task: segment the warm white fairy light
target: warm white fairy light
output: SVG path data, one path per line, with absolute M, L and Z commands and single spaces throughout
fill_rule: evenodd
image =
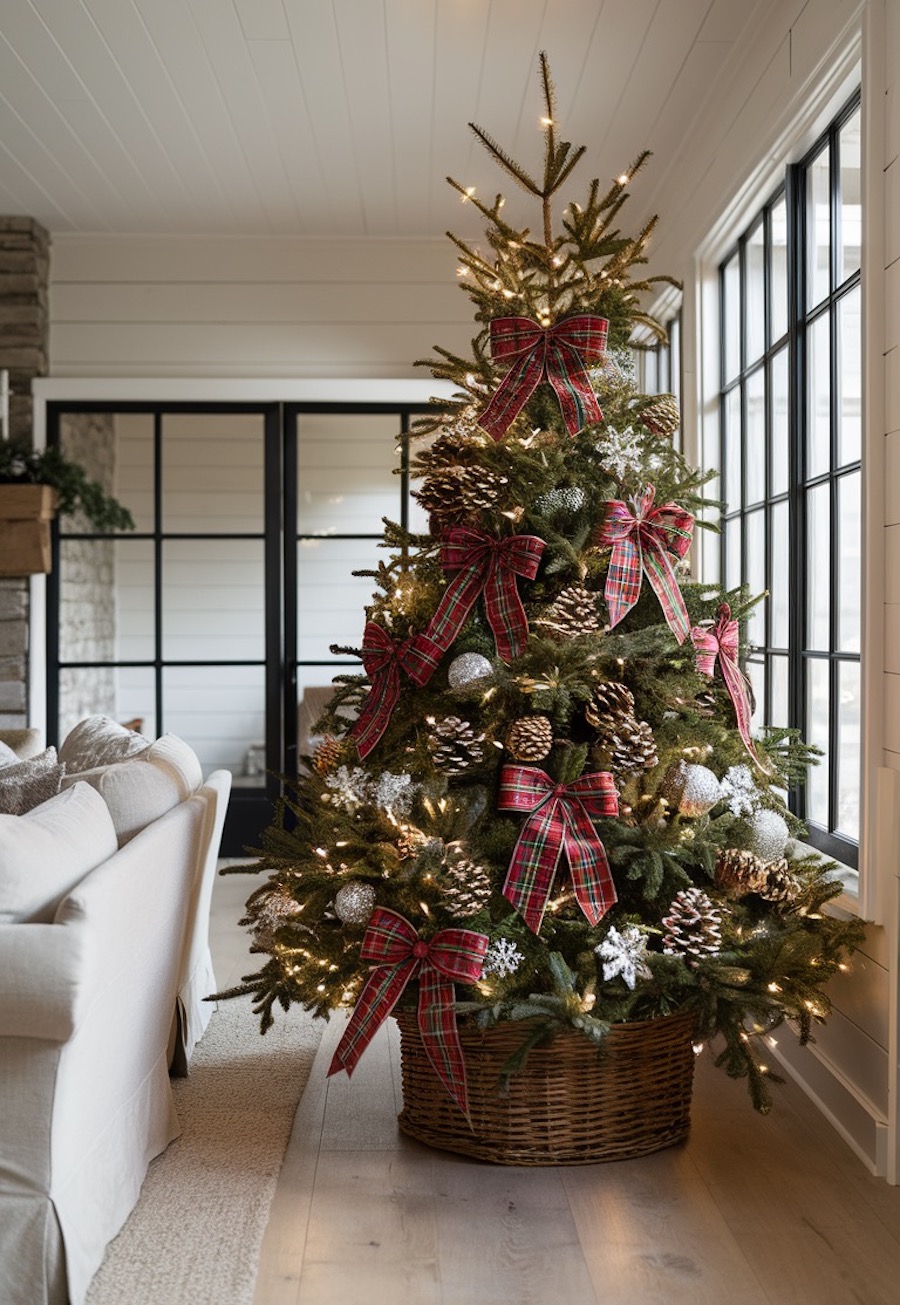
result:
M 617 183 L 622 186 L 627 185 L 630 179 L 628 173 L 621 173 L 617 179 Z
M 476 187 L 470 186 L 465 189 L 461 196 L 461 202 L 465 203 L 471 198 L 473 197 L 476 191 Z

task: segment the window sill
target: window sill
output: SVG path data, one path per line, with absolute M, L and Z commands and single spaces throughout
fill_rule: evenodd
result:
M 829 866 L 830 877 L 842 884 L 842 893 L 827 903 L 827 909 L 834 914 L 846 917 L 854 917 L 859 915 L 859 871 L 844 864 L 832 857 L 828 857 L 815 847 L 798 839 L 794 839 L 793 844 L 801 856 L 815 856 L 821 863 Z

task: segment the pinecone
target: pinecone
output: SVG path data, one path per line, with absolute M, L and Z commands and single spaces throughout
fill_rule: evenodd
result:
M 505 743 L 506 749 L 516 760 L 528 762 L 540 761 L 548 755 L 552 747 L 553 733 L 551 722 L 545 715 L 518 718 L 510 727 L 507 733 Z
M 544 615 L 535 621 L 535 625 L 542 627 L 552 634 L 567 638 L 595 632 L 601 629 L 601 623 L 597 601 L 597 596 L 580 585 L 573 585 L 563 591 Z
M 679 428 L 681 417 L 678 401 L 673 394 L 661 394 L 653 399 L 640 413 L 640 418 L 642 422 L 653 435 L 669 437 Z
M 343 741 L 327 734 L 316 748 L 311 759 L 311 764 L 316 773 L 323 776 L 336 769 L 343 759 L 345 754 L 345 746 Z
M 440 468 L 428 475 L 414 495 L 424 510 L 438 517 L 450 518 L 462 516 L 477 510 L 494 508 L 498 505 L 504 488 L 508 483 L 507 478 L 494 471 L 478 466 L 466 466 L 458 464 Z
M 671 955 L 682 955 L 690 959 L 698 960 L 717 954 L 721 949 L 721 912 L 702 889 L 695 887 L 677 892 L 670 906 L 668 915 L 661 922 L 667 931 L 664 937 L 663 953 Z
M 659 760 L 654 737 L 648 723 L 634 718 L 624 721 L 613 737 L 609 767 L 614 774 L 629 775 L 652 769 L 658 764 Z
M 758 893 L 767 881 L 767 864 L 751 852 L 734 849 L 724 849 L 719 852 L 716 863 L 715 876 L 718 885 L 738 897 L 751 893 Z
M 400 861 L 416 858 L 427 844 L 428 840 L 419 830 L 411 829 L 402 829 L 396 840 L 396 845 Z
M 634 719 L 635 700 L 633 695 L 626 685 L 618 682 L 610 681 L 598 684 L 595 689 L 592 700 L 585 709 L 585 717 L 588 723 L 604 733 L 612 733 L 618 724 L 629 718 Z
M 449 716 L 433 725 L 429 742 L 434 766 L 449 776 L 464 775 L 471 767 L 479 765 L 484 756 L 483 734 L 477 734 L 470 723 L 455 716 Z
M 491 893 L 491 883 L 489 873 L 485 867 L 464 858 L 460 858 L 446 865 L 442 872 L 447 881 L 443 889 L 443 903 L 450 914 L 461 917 L 473 916 L 488 903 Z
M 434 468 L 456 465 L 472 465 L 478 462 L 480 454 L 477 444 L 464 434 L 458 431 L 448 431 L 437 436 L 429 447 L 421 451 L 414 461 L 413 470 L 427 472 Z
M 786 858 L 780 858 L 774 861 L 763 864 L 764 880 L 756 890 L 763 899 L 772 902 L 790 903 L 801 893 L 802 885 L 799 879 L 790 869 Z

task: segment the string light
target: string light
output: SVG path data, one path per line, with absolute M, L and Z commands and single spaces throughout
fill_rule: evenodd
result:
M 465 203 L 472 197 L 473 197 L 476 191 L 476 187 L 470 186 L 465 189 L 461 196 L 461 202 Z
M 628 173 L 623 173 L 616 179 L 617 183 L 621 186 L 627 185 L 630 179 Z

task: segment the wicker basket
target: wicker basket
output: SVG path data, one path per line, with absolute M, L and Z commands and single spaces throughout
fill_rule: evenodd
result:
M 500 1087 L 500 1068 L 527 1036 L 527 1025 L 506 1023 L 487 1030 L 460 1024 L 460 1037 L 466 1064 L 471 1128 L 434 1073 L 419 1036 L 414 1012 L 398 1011 L 394 1013 L 401 1031 L 401 1068 L 404 1106 L 398 1120 L 401 1131 L 431 1146 L 502 1164 L 531 1165 L 583 1164 L 636 1157 L 660 1150 L 682 1140 L 688 1134 L 694 1058 L 692 1042 L 696 1022 L 690 1013 L 612 1026 L 600 1049 L 575 1030 L 558 1033 L 551 1043 L 531 1050 L 522 1071 L 510 1076 L 508 1090 Z

